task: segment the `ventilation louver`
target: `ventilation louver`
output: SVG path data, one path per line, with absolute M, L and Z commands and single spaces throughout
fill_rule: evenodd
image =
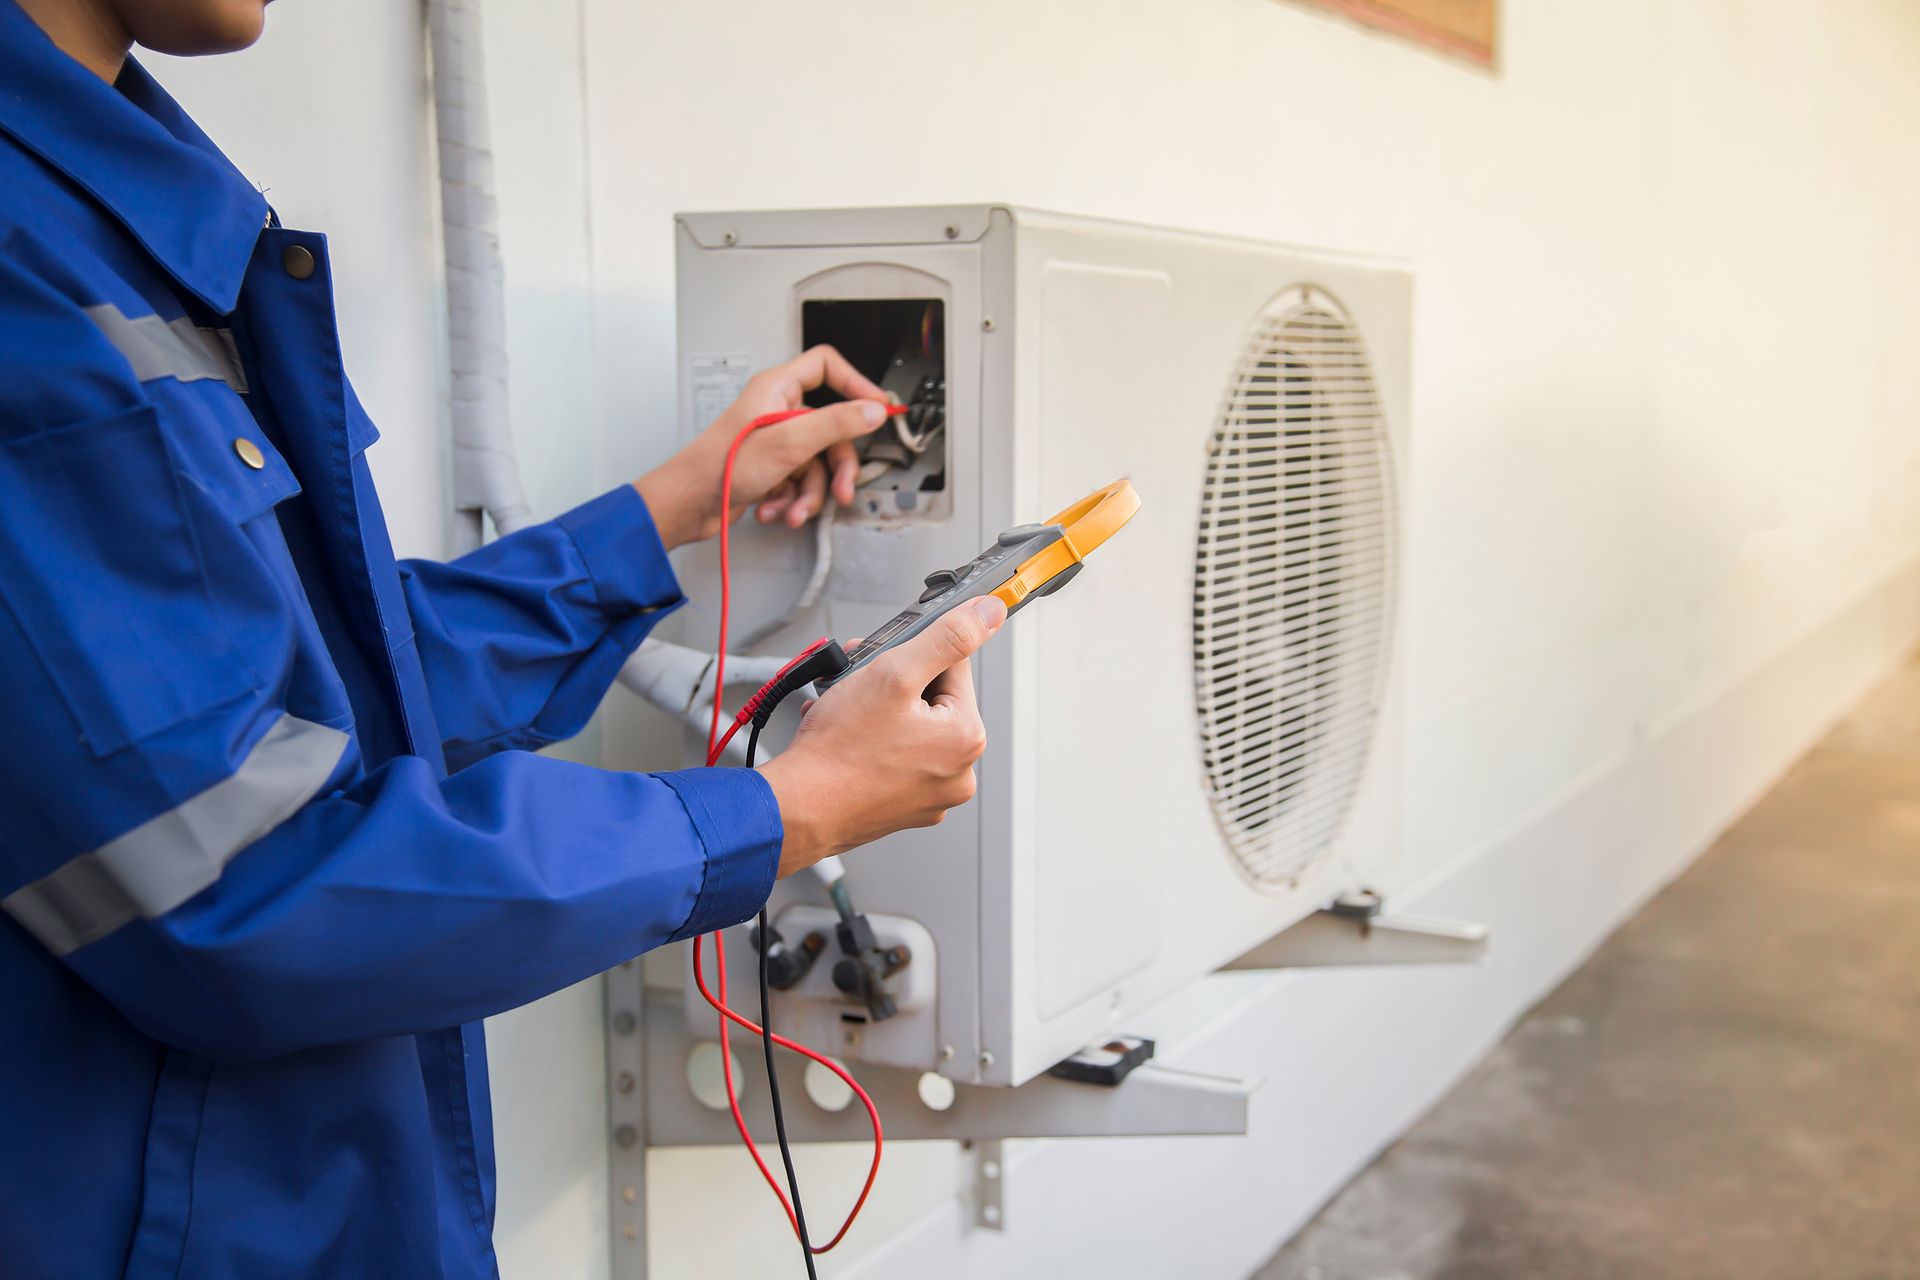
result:
M 1337 303 L 1317 289 L 1293 289 L 1268 306 L 1240 359 L 1210 448 L 1197 539 L 1193 632 L 1200 734 L 1211 803 L 1229 847 L 1248 876 L 1263 887 L 1289 887 L 1329 852 L 1343 827 L 1366 768 L 1388 656 L 1395 588 L 1393 475 L 1387 428 L 1362 338 Z

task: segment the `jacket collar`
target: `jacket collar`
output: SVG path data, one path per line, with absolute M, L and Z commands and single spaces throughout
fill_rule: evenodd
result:
M 79 186 L 109 211 L 183 288 L 219 313 L 233 310 L 253 247 L 268 214 L 267 202 L 142 67 L 129 58 L 116 84 L 109 86 L 55 46 L 45 33 L 11 0 L 0 0 L 0 129 Z

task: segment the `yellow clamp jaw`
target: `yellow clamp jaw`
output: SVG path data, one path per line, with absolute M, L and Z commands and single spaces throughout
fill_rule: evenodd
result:
M 1078 573 L 1086 557 L 1128 522 L 1140 507 L 1140 499 L 1124 478 L 1082 499 L 1042 524 L 1016 526 L 1000 534 L 995 543 L 965 565 L 952 569 L 936 569 L 925 578 L 926 589 L 917 601 L 844 651 L 848 665 L 837 673 L 815 679 L 815 688 L 822 691 L 894 646 L 906 642 L 951 609 L 968 600 L 991 594 L 1004 602 L 1009 615 L 1035 599 L 1060 589 Z
M 1051 517 L 1045 524 L 1062 526 L 1063 536 L 1021 564 L 1009 580 L 991 593 L 1006 605 L 1010 613 L 1063 573 L 1071 576 L 1086 557 L 1126 524 L 1140 508 L 1140 499 L 1130 483 L 1123 477 Z

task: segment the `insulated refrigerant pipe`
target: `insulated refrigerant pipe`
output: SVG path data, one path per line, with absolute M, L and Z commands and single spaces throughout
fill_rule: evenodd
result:
M 437 143 L 448 322 L 455 553 L 481 546 L 487 521 L 502 536 L 533 522 L 517 464 L 509 415 L 503 268 L 490 137 L 482 23 L 478 0 L 427 0 L 426 17 L 432 64 L 432 92 Z M 629 659 L 619 674 L 620 682 L 678 720 L 704 731 L 714 698 L 711 654 L 649 638 Z M 728 655 L 728 675 L 754 688 L 773 676 L 784 659 Z
M 479 0 L 427 0 L 426 12 L 432 63 L 432 87 L 438 152 L 451 382 L 452 474 L 457 551 L 471 550 L 483 541 L 482 516 L 491 520 L 497 533 L 508 534 L 532 521 L 515 458 L 507 405 L 507 366 L 503 276 L 490 139 L 486 75 Z

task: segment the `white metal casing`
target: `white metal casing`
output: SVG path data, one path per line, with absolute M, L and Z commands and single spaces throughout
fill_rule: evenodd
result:
M 940 297 L 946 305 L 951 514 L 937 519 L 844 519 L 823 600 L 764 647 L 791 652 L 818 635 L 859 636 L 914 598 L 928 569 L 965 563 L 1002 528 L 1044 517 L 1119 475 L 1131 477 L 1144 507 L 1066 590 L 1020 613 L 976 660 L 979 696 L 990 737 L 977 799 L 933 829 L 900 833 L 847 857 L 858 906 L 920 921 L 938 942 L 937 1049 L 920 1067 L 974 1083 L 1016 1085 L 1114 1031 L 1153 1001 L 1219 967 L 1357 883 L 1386 884 L 1399 849 L 1400 629 L 1389 631 L 1387 670 L 1360 789 L 1328 857 L 1291 889 L 1259 888 L 1230 856 L 1208 797 L 1196 719 L 1194 637 L 1196 525 L 1209 444 L 1255 321 L 1286 290 L 1308 285 L 1333 297 L 1364 338 L 1397 472 L 1404 473 L 1411 276 L 1395 265 L 1256 242 L 988 205 L 683 215 L 677 222 L 680 421 L 689 436 L 710 417 L 732 374 L 781 362 L 799 350 L 802 301 L 810 297 Z M 808 571 L 810 538 L 741 523 L 734 540 L 734 627 L 744 628 L 785 608 Z M 716 556 L 710 545 L 688 551 L 681 567 L 697 603 L 680 625 L 691 642 L 711 644 Z M 782 882 L 773 905 L 825 899 L 812 883 Z M 741 930 L 730 950 L 742 969 L 752 958 Z

